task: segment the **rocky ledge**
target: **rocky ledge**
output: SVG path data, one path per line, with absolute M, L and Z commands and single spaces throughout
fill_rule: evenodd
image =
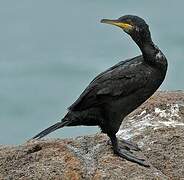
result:
M 107 145 L 107 136 L 103 134 L 98 134 L 91 136 L 78 137 L 74 139 L 62 139 L 33 141 L 17 146 L 0 146 L 0 179 L 67 179 L 71 180 L 88 179 L 110 179 L 114 180 L 118 179 L 133 179 L 137 180 L 150 179 L 184 179 L 184 92 L 180 91 L 175 92 L 158 92 L 153 96 L 138 109 L 132 113 L 125 119 L 119 132 L 118 133 L 119 138 L 125 138 L 138 144 L 142 151 L 136 154 L 145 158 L 150 165 L 150 168 L 146 168 L 113 155 L 112 150 L 110 145 Z

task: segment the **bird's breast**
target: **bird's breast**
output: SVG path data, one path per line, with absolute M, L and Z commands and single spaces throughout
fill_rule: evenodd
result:
M 123 117 L 124 117 L 130 113 L 148 99 L 159 87 L 162 83 L 164 79 L 164 75 L 158 70 L 151 67 L 144 67 L 145 75 L 145 76 L 141 77 L 144 79 L 145 83 L 145 85 L 139 88 L 137 88 L 137 90 L 131 93 L 127 96 L 121 96 L 117 99 L 116 100 L 111 102 L 111 109 L 115 112 L 120 113 L 116 115 L 122 118 Z

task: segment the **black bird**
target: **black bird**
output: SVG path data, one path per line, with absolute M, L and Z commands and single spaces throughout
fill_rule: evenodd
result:
M 109 137 L 115 154 L 121 157 L 144 166 L 150 166 L 145 163 L 143 159 L 139 159 L 133 155 L 131 149 L 139 150 L 137 146 L 123 140 L 124 145 L 120 148 L 116 135 L 125 116 L 126 116 L 148 99 L 159 87 L 162 83 L 165 77 L 167 69 L 167 62 L 166 58 L 159 48 L 155 46 L 151 38 L 149 27 L 143 19 L 137 16 L 131 15 L 126 15 L 114 20 L 102 19 L 100 23 L 105 23 L 117 26 L 124 30 L 133 39 L 140 49 L 142 53 L 142 55 L 122 61 L 98 75 L 88 86 L 76 101 L 68 108 L 68 112 L 63 119 L 59 122 L 37 134 L 33 139 L 39 139 L 56 130 L 65 126 L 76 126 L 80 125 L 95 126 L 99 126 L 104 134 L 105 132 Z

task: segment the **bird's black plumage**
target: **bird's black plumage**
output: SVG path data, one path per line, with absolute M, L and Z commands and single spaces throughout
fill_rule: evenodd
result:
M 132 38 L 139 47 L 142 53 L 142 55 L 121 62 L 103 72 L 96 77 L 88 86 L 76 101 L 68 108 L 68 112 L 61 122 L 59 122 L 35 136 L 34 138 L 40 138 L 61 127 L 66 126 L 89 125 L 96 125 L 100 127 L 104 133 L 106 133 L 110 138 L 113 147 L 114 153 L 124 158 L 142 165 L 147 166 L 142 160 L 135 157 L 125 148 L 120 149 L 116 136 L 120 126 L 125 116 L 126 116 L 145 101 L 159 88 L 165 77 L 167 69 L 167 61 L 165 57 L 158 47 L 156 47 L 152 41 L 148 25 L 146 23 L 142 18 L 130 15 L 126 15 L 116 20 L 110 20 L 104 19 L 100 22 L 117 26 L 121 28 L 132 37 Z M 129 150 L 130 149 L 135 146 L 124 141 Z

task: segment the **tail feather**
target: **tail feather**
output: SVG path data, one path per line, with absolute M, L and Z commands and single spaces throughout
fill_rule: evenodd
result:
M 62 122 L 58 122 L 55 124 L 47 128 L 32 138 L 33 139 L 39 139 L 45 136 L 58 129 L 68 125 L 70 122 L 68 121 L 64 121 Z

